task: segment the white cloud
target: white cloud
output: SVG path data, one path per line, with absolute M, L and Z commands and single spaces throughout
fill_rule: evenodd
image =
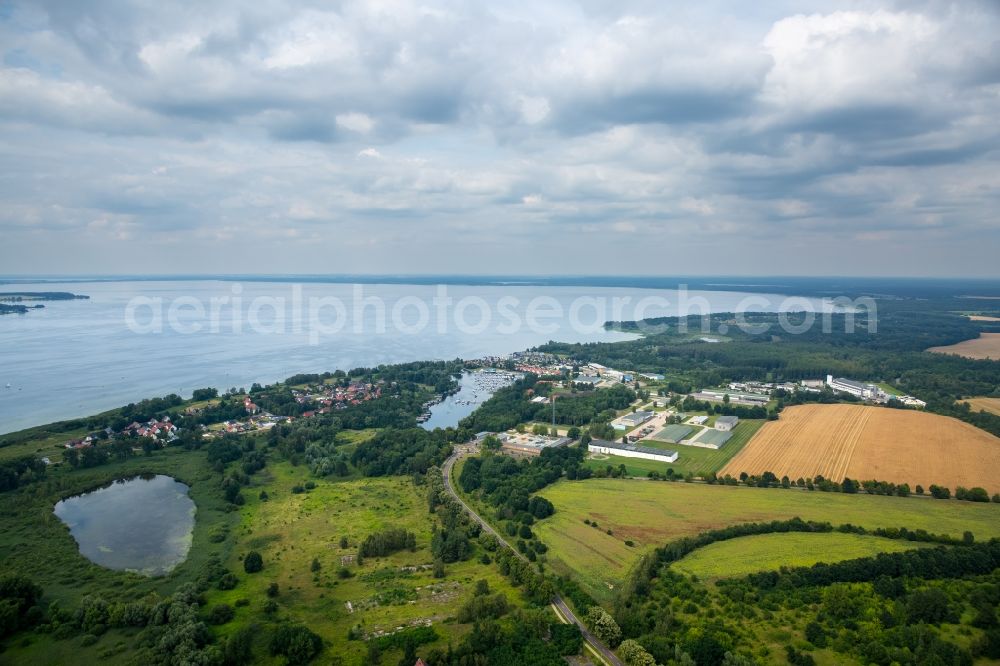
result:
M 371 117 L 363 113 L 352 112 L 336 115 L 336 121 L 337 125 L 345 129 L 362 134 L 368 134 L 373 128 L 375 123 Z

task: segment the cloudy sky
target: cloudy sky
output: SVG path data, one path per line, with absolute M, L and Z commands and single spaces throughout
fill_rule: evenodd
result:
M 2 1 L 0 9 L 0 273 L 319 273 L 1000 275 L 1000 6 L 995 0 L 827 2 L 419 2 L 246 2 Z

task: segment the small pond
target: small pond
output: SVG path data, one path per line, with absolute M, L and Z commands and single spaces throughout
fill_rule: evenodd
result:
M 96 564 L 115 570 L 127 570 L 151 576 L 165 575 L 184 560 L 190 548 L 196 508 L 188 493 L 189 487 L 166 475 L 143 475 L 115 481 L 98 489 L 62 500 L 55 505 L 55 514 L 68 526 L 81 554 Z

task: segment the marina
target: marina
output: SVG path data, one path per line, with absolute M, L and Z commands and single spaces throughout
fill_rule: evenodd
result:
M 518 379 L 523 377 L 523 373 L 498 370 L 490 368 L 463 373 L 458 391 L 431 405 L 426 405 L 427 411 L 420 417 L 421 425 L 426 429 L 455 427 L 464 418 L 473 412 L 481 403 L 486 401 L 498 390 L 512 384 Z

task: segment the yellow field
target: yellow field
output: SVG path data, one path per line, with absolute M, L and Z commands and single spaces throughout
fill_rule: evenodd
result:
M 955 419 L 922 412 L 856 405 L 804 405 L 785 409 L 778 421 L 767 423 L 749 443 L 719 473 L 737 476 L 743 472 L 754 474 L 770 471 L 780 477 L 786 474 L 791 478 L 822 476 L 837 481 L 847 477 L 857 480 L 874 479 L 927 487 L 931 484 L 985 488 L 991 492 L 1000 491 L 1000 438 Z
M 1000 415 L 1000 398 L 978 397 L 976 398 L 967 398 L 960 401 L 963 402 L 968 402 L 970 405 L 973 411 L 984 411 L 999 415 Z
M 979 338 L 965 341 L 953 345 L 928 348 L 928 351 L 936 353 L 952 354 L 974 359 L 987 359 L 1000 360 L 1000 333 L 981 333 Z

